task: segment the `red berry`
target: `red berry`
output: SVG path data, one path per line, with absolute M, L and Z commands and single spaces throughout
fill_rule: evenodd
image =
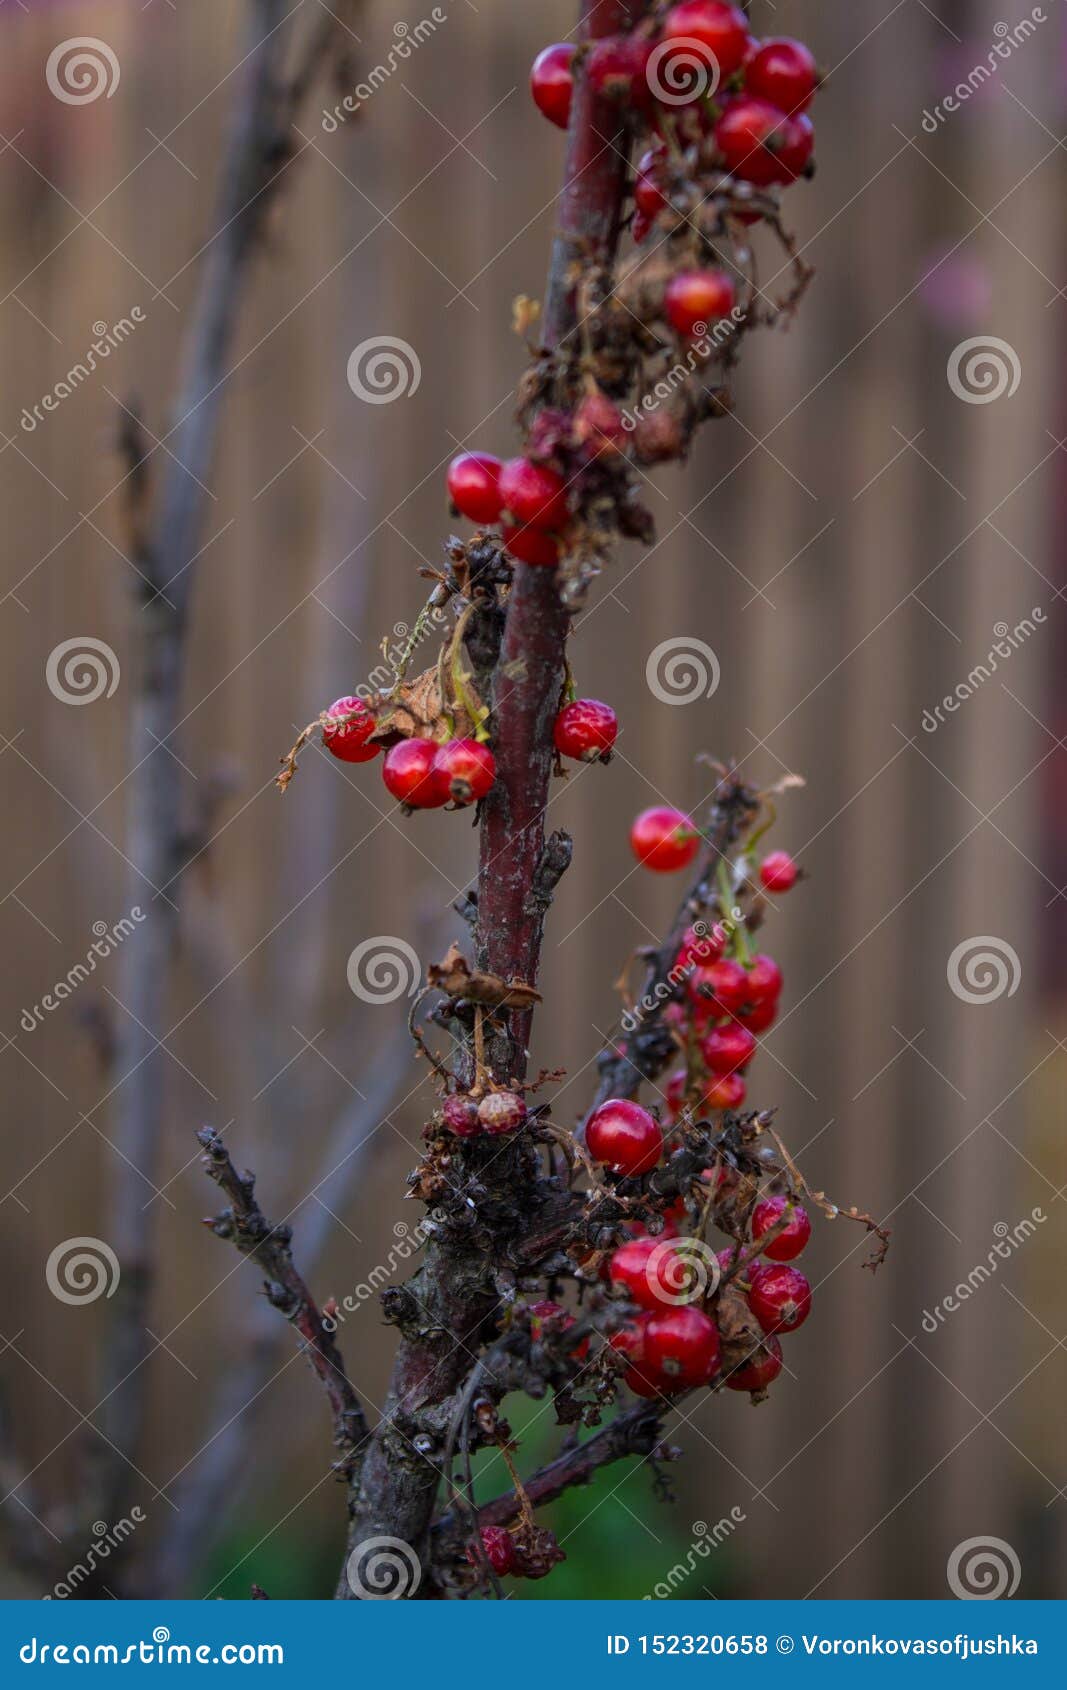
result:
M 620 409 L 599 389 L 585 394 L 575 411 L 573 432 L 576 441 L 584 450 L 586 458 L 592 460 L 617 454 L 625 447 L 628 437 Z
M 447 788 L 449 797 L 459 805 L 466 805 L 479 800 L 487 794 L 494 784 L 496 773 L 495 757 L 489 747 L 473 739 L 465 738 L 450 741 L 438 748 L 436 756 L 436 771 Z
M 704 1096 L 704 1104 L 711 1109 L 737 1110 L 745 1099 L 747 1088 L 739 1073 L 734 1072 L 717 1076 L 709 1083 Z
M 629 1323 L 611 1335 L 608 1340 L 609 1346 L 627 1357 L 630 1364 L 622 1376 L 625 1383 L 637 1396 L 650 1397 L 660 1395 L 662 1386 L 647 1366 L 645 1355 L 645 1333 L 651 1315 L 642 1313 L 634 1322 Z
M 604 1103 L 591 1115 L 586 1130 L 587 1147 L 594 1159 L 606 1164 L 619 1174 L 636 1175 L 651 1171 L 657 1164 L 662 1153 L 663 1144 L 661 1131 L 653 1117 L 639 1105 L 629 1100 L 615 1099 Z
M 484 453 L 463 453 L 452 461 L 447 474 L 447 487 L 450 500 L 460 513 L 476 523 L 489 524 L 498 521 L 502 506 L 499 483 L 502 464 L 500 458 Z
M 633 191 L 634 200 L 637 211 L 647 218 L 653 218 L 669 201 L 652 176 L 645 173 L 639 173 L 635 179 Z
M 531 92 L 535 103 L 544 116 L 557 126 L 564 129 L 568 127 L 573 90 L 572 60 L 576 49 L 573 44 L 557 43 L 544 48 L 536 57 L 531 68 L 530 81 Z
M 759 871 L 760 879 L 765 889 L 775 892 L 786 892 L 795 885 L 799 872 L 797 865 L 793 859 L 787 852 L 779 850 L 768 854 L 761 863 Z
M 682 868 L 692 861 L 699 848 L 700 838 L 691 819 L 680 811 L 665 806 L 658 806 L 646 810 L 637 816 L 631 828 L 630 842 L 634 855 L 647 867 L 658 872 L 671 872 Z
M 502 533 L 505 546 L 515 558 L 530 565 L 554 567 L 559 560 L 559 548 L 555 538 L 534 526 L 515 527 L 504 526 Z
M 648 1310 L 655 1310 L 675 1301 L 677 1292 L 684 1287 L 686 1275 L 684 1263 L 673 1247 L 671 1238 L 645 1236 L 631 1239 L 614 1252 L 609 1265 L 609 1277 L 612 1283 L 622 1286 L 637 1305 Z
M 675 961 L 675 969 L 693 968 L 719 960 L 726 945 L 726 934 L 720 924 L 710 927 L 704 922 L 690 926 L 684 934 Z
M 355 712 L 354 719 L 323 728 L 323 743 L 334 756 L 343 761 L 354 763 L 370 762 L 378 753 L 381 746 L 367 744 L 367 740 L 376 727 L 376 719 L 360 698 L 348 695 L 338 699 L 329 707 L 328 716 L 342 716 Z
M 738 8 L 721 0 L 682 0 L 669 10 L 664 21 L 663 39 L 701 43 L 713 55 L 718 67 L 720 81 L 732 75 L 742 64 L 749 42 L 747 17 Z
M 760 1268 L 752 1272 L 752 1288 L 750 1294 L 750 1305 L 765 1334 L 795 1331 L 802 1325 L 809 1315 L 811 1306 L 811 1287 L 804 1275 L 795 1268 L 783 1264 Z
M 644 212 L 638 209 L 634 214 L 631 224 L 631 232 L 636 243 L 640 244 L 647 238 L 652 226 L 652 219 Z
M 594 44 L 586 61 L 586 74 L 590 88 L 598 97 L 633 106 L 639 110 L 648 109 L 652 102 L 652 93 L 647 74 L 652 45 L 648 40 L 632 35 L 605 37 Z
M 675 1114 L 679 1112 L 682 1107 L 688 1087 L 688 1077 L 686 1068 L 678 1068 L 671 1073 L 667 1080 L 666 1085 L 665 1095 L 668 1108 Z
M 778 106 L 781 110 L 790 114 L 804 110 L 813 97 L 819 79 L 815 60 L 807 46 L 797 40 L 788 38 L 772 38 L 763 42 L 748 60 L 745 67 L 745 86 L 749 92 Z
M 386 753 L 382 770 L 383 780 L 390 793 L 408 808 L 433 808 L 445 804 L 449 797 L 448 789 L 438 770 L 436 760 L 438 748 L 434 742 L 423 738 L 411 738 L 400 741 Z
M 658 1373 L 667 1381 L 667 1389 L 676 1391 L 708 1383 L 717 1370 L 719 1362 L 719 1335 L 715 1323 L 694 1305 L 682 1305 L 651 1316 L 644 1332 L 644 1352 L 648 1371 L 654 1376 Z
M 556 748 L 561 754 L 583 761 L 606 760 L 617 738 L 618 724 L 615 712 L 609 705 L 593 699 L 579 699 L 567 704 L 555 719 L 554 740 Z
M 777 1019 L 778 1007 L 778 999 L 769 999 L 738 1013 L 738 1018 L 752 1033 L 757 1035 L 768 1030 Z
M 545 531 L 559 530 L 567 521 L 566 485 L 561 476 L 548 466 L 520 457 L 508 460 L 502 466 L 499 483 L 502 503 L 510 520 L 516 525 L 529 525 Z
M 683 336 L 703 335 L 711 324 L 730 315 L 734 306 L 735 292 L 733 283 L 723 271 L 709 269 L 682 272 L 674 276 L 666 288 L 664 298 L 665 314 L 672 327 Z
M 513 1131 L 522 1125 L 526 1118 L 527 1108 L 523 1098 L 515 1093 L 505 1091 L 488 1093 L 478 1105 L 478 1114 L 482 1130 L 489 1134 L 500 1135 Z
M 747 970 L 748 984 L 748 1004 L 752 1006 L 776 1003 L 782 989 L 783 979 L 782 973 L 776 962 L 769 956 L 761 953 L 754 957 Z
M 783 1196 L 777 1195 L 762 1199 L 754 1208 L 751 1226 L 753 1240 L 758 1243 L 765 1233 L 781 1219 L 787 1210 L 792 1208 L 786 1227 L 770 1242 L 763 1252 L 770 1261 L 788 1262 L 800 1255 L 811 1237 L 811 1223 L 805 1208 Z
M 790 180 L 790 176 L 784 172 L 778 157 L 778 150 L 786 139 L 786 127 L 790 121 L 777 107 L 764 100 L 749 96 L 743 96 L 730 104 L 716 125 L 715 140 L 726 170 L 739 179 L 763 187 Z
M 744 1006 L 748 997 L 748 980 L 746 970 L 733 959 L 722 959 L 698 967 L 689 978 L 688 986 L 691 997 L 698 1003 L 705 1001 L 716 1016 L 732 1016 Z
M 777 157 L 785 182 L 791 182 L 808 173 L 814 147 L 814 128 L 806 113 L 787 117 L 780 144 L 777 149 Z
M 743 1069 L 752 1059 L 756 1050 L 756 1040 L 749 1029 L 734 1021 L 722 1027 L 712 1029 L 701 1043 L 701 1052 L 708 1067 L 717 1075 L 730 1075 Z
M 764 1343 L 749 1356 L 725 1378 L 724 1383 L 728 1388 L 739 1391 L 762 1392 L 776 1379 L 783 1367 L 781 1345 L 773 1335 L 765 1338 Z
M 539 1342 L 545 1338 L 547 1328 L 564 1334 L 576 1325 L 575 1317 L 551 1300 L 542 1300 L 530 1305 L 530 1327 L 532 1339 Z M 570 1349 L 569 1354 L 576 1360 L 583 1360 L 588 1354 L 590 1341 L 586 1338 L 581 1340 Z
M 482 1132 L 477 1105 L 472 1098 L 458 1094 L 452 1094 L 444 1099 L 442 1110 L 445 1125 L 455 1136 L 464 1137 L 474 1136 Z
M 503 1576 L 514 1571 L 517 1564 L 517 1558 L 514 1543 L 508 1531 L 504 1527 L 486 1526 L 480 1532 L 482 1545 L 487 1560 L 498 1576 Z M 467 1551 L 467 1559 L 477 1566 L 480 1561 L 475 1545 L 471 1545 Z

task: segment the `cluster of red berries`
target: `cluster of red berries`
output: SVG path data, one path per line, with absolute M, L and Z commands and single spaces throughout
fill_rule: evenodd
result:
M 441 744 L 423 737 L 411 737 L 398 742 L 385 753 L 381 773 L 387 790 L 408 809 L 438 808 L 451 802 L 460 808 L 484 798 L 494 784 L 496 773 L 495 759 L 489 746 L 471 738 L 457 738 Z M 380 744 L 368 743 L 378 723 L 363 701 L 351 695 L 335 700 L 326 715 L 340 719 L 335 725 L 328 723 L 323 730 L 323 744 L 340 760 L 353 763 L 369 762 L 380 753 Z
M 668 1005 L 663 1015 L 693 1058 L 698 1058 L 703 1070 L 695 1076 L 684 1067 L 672 1072 L 666 1084 L 667 1104 L 674 1115 L 680 1112 L 687 1096 L 697 1092 L 697 1108 L 710 1110 L 739 1109 L 747 1097 L 743 1073 L 756 1053 L 757 1035 L 766 1032 L 777 1018 L 783 975 L 773 957 L 760 953 L 741 959 L 724 955 L 728 938 L 721 927 L 700 933 L 691 928 L 683 938 L 673 968 L 684 980 L 684 997 Z
M 667 141 L 695 135 L 710 147 L 710 163 L 737 180 L 762 188 L 791 183 L 810 172 L 815 133 L 806 111 L 821 81 L 815 60 L 805 44 L 790 38 L 754 39 L 744 12 L 726 0 L 682 0 L 668 9 L 659 27 L 594 42 L 585 61 L 585 74 L 594 92 L 642 116 L 665 139 L 640 159 L 635 187 L 635 239 L 643 239 L 658 211 L 670 204 Z M 566 129 L 570 117 L 576 47 L 560 43 L 543 49 L 530 71 L 534 102 L 551 122 Z
M 554 566 L 559 560 L 559 539 L 569 523 L 566 481 L 552 466 L 522 456 L 503 461 L 487 453 L 471 452 L 460 454 L 451 464 L 447 476 L 448 494 L 455 509 L 476 523 L 487 525 L 501 522 L 504 545 L 515 558 L 533 565 Z
M 527 1105 L 518 1093 L 507 1091 L 494 1091 L 488 1093 L 479 1100 L 464 1094 L 452 1093 L 443 1100 L 442 1109 L 444 1125 L 454 1136 L 462 1138 L 487 1135 L 498 1136 L 511 1133 L 523 1125 L 527 1117 Z
M 673 872 L 688 866 L 697 855 L 702 836 L 692 817 L 671 806 L 654 806 L 640 813 L 631 825 L 630 842 L 633 854 L 642 865 L 656 872 Z M 772 892 L 785 892 L 795 885 L 800 872 L 795 860 L 783 849 L 768 853 L 759 866 L 759 878 L 764 890 Z

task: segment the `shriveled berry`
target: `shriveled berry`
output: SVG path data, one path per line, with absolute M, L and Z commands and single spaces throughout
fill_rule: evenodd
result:
M 780 850 L 769 853 L 761 862 L 759 872 L 761 882 L 765 889 L 774 892 L 784 892 L 790 890 L 798 880 L 799 870 L 793 858 L 785 851 Z
M 448 801 L 449 793 L 437 767 L 436 756 L 438 748 L 434 742 L 423 738 L 409 738 L 401 741 L 389 749 L 385 757 L 382 770 L 383 780 L 390 793 L 408 808 L 432 808 L 441 806 Z
M 375 717 L 360 698 L 349 695 L 338 699 L 331 705 L 327 714 L 331 717 L 353 716 L 351 720 L 323 727 L 323 743 L 330 752 L 340 760 L 352 763 L 370 762 L 379 753 L 380 746 L 366 744 L 377 724 Z
M 687 337 L 702 335 L 716 322 L 730 315 L 735 303 L 735 289 L 730 277 L 720 270 L 702 269 L 681 272 L 673 277 L 666 287 L 664 298 L 664 309 L 667 320 L 679 334 Z
M 708 1067 L 717 1075 L 722 1076 L 741 1071 L 752 1059 L 756 1050 L 756 1040 L 750 1030 L 734 1020 L 721 1027 L 712 1028 L 701 1043 L 701 1052 Z
M 649 1172 L 657 1165 L 662 1153 L 663 1143 L 661 1130 L 652 1116 L 638 1104 L 626 1099 L 613 1099 L 605 1102 L 590 1116 L 586 1129 L 586 1143 L 592 1158 L 611 1167 L 615 1173 L 632 1176 Z
M 710 1109 L 738 1109 L 745 1100 L 747 1089 L 744 1081 L 739 1073 L 734 1072 L 716 1076 L 709 1082 L 704 1095 L 705 1105 Z
M 715 1323 L 694 1305 L 682 1305 L 651 1315 L 644 1332 L 644 1355 L 647 1368 L 653 1376 L 660 1373 L 667 1382 L 667 1390 L 678 1391 L 708 1383 L 718 1369 L 720 1352 L 719 1334 Z
M 449 797 L 459 805 L 467 805 L 484 797 L 493 786 L 496 775 L 495 757 L 489 747 L 473 739 L 465 738 L 450 741 L 438 748 L 436 759 L 437 772 L 447 788 Z
M 564 130 L 568 127 L 573 91 L 573 76 L 572 61 L 577 47 L 569 43 L 557 43 L 544 48 L 536 57 L 531 68 L 530 81 L 531 93 L 538 108 L 549 121 Z
M 498 521 L 502 507 L 499 483 L 502 464 L 500 459 L 489 454 L 472 452 L 459 455 L 452 461 L 447 474 L 447 485 L 450 501 L 460 513 L 476 523 L 489 524 Z
M 458 1094 L 450 1094 L 442 1103 L 442 1113 L 445 1125 L 455 1136 L 462 1137 L 475 1136 L 483 1130 L 479 1118 L 478 1106 L 472 1098 Z
M 573 430 L 575 439 L 590 461 L 615 455 L 625 448 L 628 438 L 621 411 L 600 389 L 583 395 L 575 411 Z
M 788 1213 L 789 1218 L 784 1228 L 763 1250 L 767 1259 L 776 1262 L 788 1262 L 799 1256 L 809 1241 L 812 1229 L 808 1214 L 801 1205 L 781 1195 L 773 1195 L 758 1202 L 753 1212 L 751 1226 L 753 1240 L 759 1243 L 765 1234 Z
M 815 59 L 806 45 L 792 38 L 768 38 L 761 43 L 745 63 L 745 86 L 749 92 L 778 106 L 784 113 L 802 112 L 811 101 L 819 81 Z
M 535 1341 L 542 1342 L 547 1333 L 554 1331 L 563 1334 L 576 1325 L 576 1318 L 558 1304 L 550 1300 L 540 1300 L 530 1306 L 530 1326 L 531 1336 Z M 581 1340 L 570 1349 L 569 1354 L 576 1360 L 586 1359 L 589 1349 L 589 1339 Z
M 683 1260 L 674 1249 L 672 1238 L 645 1236 L 631 1239 L 614 1252 L 609 1265 L 609 1277 L 612 1283 L 622 1287 L 639 1307 L 654 1311 L 675 1301 L 677 1292 L 685 1285 L 685 1268 Z
M 753 1270 L 749 1305 L 766 1334 L 790 1332 L 799 1328 L 809 1316 L 811 1305 L 811 1287 L 805 1276 L 795 1268 L 782 1264 Z
M 506 461 L 502 466 L 499 484 L 503 507 L 512 523 L 519 526 L 529 525 L 546 531 L 560 530 L 567 522 L 566 484 L 558 473 L 547 465 L 536 463 L 526 458 L 518 457 Z
M 593 699 L 578 699 L 567 704 L 557 716 L 554 728 L 554 742 L 557 750 L 563 755 L 583 761 L 607 760 L 618 734 L 618 722 L 615 712 L 609 705 Z
M 658 872 L 672 872 L 682 868 L 692 861 L 699 847 L 700 837 L 691 819 L 683 813 L 670 807 L 658 806 L 646 810 L 638 815 L 631 827 L 630 842 L 634 854 L 644 866 Z
M 554 567 L 559 559 L 559 548 L 555 539 L 549 534 L 534 526 L 513 527 L 504 525 L 502 533 L 505 546 L 512 556 L 527 564 L 544 567 Z
M 749 32 L 747 18 L 737 7 L 719 0 L 680 0 L 665 16 L 662 39 L 701 43 L 713 56 L 721 80 L 730 77 L 742 64 L 749 42 Z
M 498 1576 L 503 1576 L 513 1572 L 517 1565 L 517 1556 L 514 1543 L 510 1534 L 505 1528 L 491 1525 L 480 1529 L 481 1544 L 490 1565 Z M 467 1550 L 467 1558 L 473 1564 L 478 1565 L 480 1561 L 476 1547 L 472 1543 Z
M 725 1385 L 732 1390 L 763 1393 L 782 1371 L 783 1361 L 780 1342 L 771 1334 L 765 1338 L 763 1344 L 734 1369 L 724 1380 Z
M 513 1131 L 522 1125 L 526 1118 L 527 1110 L 524 1099 L 516 1093 L 503 1091 L 488 1093 L 478 1104 L 478 1113 L 482 1131 L 491 1134 L 504 1134 Z

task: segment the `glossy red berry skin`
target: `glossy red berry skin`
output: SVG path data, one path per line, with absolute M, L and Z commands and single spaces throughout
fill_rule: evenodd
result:
M 560 530 L 567 522 L 566 485 L 561 476 L 548 466 L 519 456 L 506 461 L 502 466 L 499 485 L 503 507 L 512 523 L 517 526 L 528 526 L 547 531 Z
M 579 699 L 567 704 L 556 718 L 554 729 L 554 742 L 557 750 L 563 755 L 582 761 L 606 760 L 614 745 L 618 732 L 618 722 L 614 709 L 601 701 L 590 699 Z
M 791 1332 L 798 1329 L 809 1316 L 811 1305 L 811 1287 L 804 1275 L 798 1270 L 783 1263 L 753 1271 L 749 1305 L 766 1334 Z
M 530 85 L 534 101 L 540 111 L 551 122 L 564 130 L 568 127 L 573 91 L 573 77 L 572 62 L 576 48 L 570 43 L 557 43 L 544 48 L 536 57 L 531 68 Z
M 682 1305 L 651 1315 L 644 1332 L 644 1350 L 646 1369 L 652 1377 L 662 1376 L 669 1391 L 678 1391 L 708 1383 L 718 1370 L 720 1352 L 719 1335 L 715 1323 L 694 1305 Z
M 621 1328 L 608 1338 L 609 1346 L 625 1356 L 630 1364 L 622 1376 L 625 1384 L 637 1395 L 643 1397 L 653 1397 L 661 1394 L 662 1385 L 647 1366 L 645 1355 L 645 1334 L 650 1315 L 642 1314 L 634 1321 Z
M 748 59 L 745 66 L 745 86 L 749 92 L 772 103 L 788 115 L 806 110 L 816 90 L 819 78 L 815 59 L 805 44 L 792 38 L 771 38 L 763 41 Z
M 773 958 L 760 952 L 752 960 L 747 970 L 748 982 L 748 1007 L 769 1003 L 776 1003 L 783 985 L 783 976 L 781 970 Z
M 453 1094 L 446 1097 L 442 1105 L 442 1113 L 445 1125 L 449 1131 L 458 1137 L 470 1137 L 480 1134 L 483 1130 L 479 1119 L 478 1108 L 473 1099 L 459 1094 Z
M 701 1042 L 701 1052 L 708 1067 L 717 1075 L 728 1075 L 743 1070 L 752 1059 L 756 1051 L 756 1039 L 749 1029 L 734 1021 L 720 1027 L 713 1028 Z
M 778 1010 L 778 999 L 770 999 L 753 1005 L 738 1015 L 738 1019 L 754 1034 L 758 1035 L 769 1030 L 777 1018 Z
M 500 459 L 486 453 L 463 453 L 453 460 L 447 473 L 447 488 L 451 502 L 459 512 L 470 520 L 482 524 L 491 524 L 499 519 L 502 506 L 499 483 L 502 464 Z
M 527 1116 L 527 1107 L 523 1098 L 515 1092 L 489 1092 L 478 1105 L 478 1114 L 482 1132 L 494 1135 L 502 1135 L 514 1131 L 523 1125 Z
M 665 290 L 664 308 L 667 321 L 683 337 L 702 336 L 716 322 L 730 315 L 735 303 L 735 290 L 732 281 L 724 272 L 711 269 L 684 271 L 673 277 Z
M 436 756 L 436 771 L 447 788 L 449 798 L 462 807 L 485 797 L 494 784 L 496 776 L 495 757 L 488 746 L 469 738 L 451 740 L 438 748 Z
M 704 1099 L 705 1106 L 710 1109 L 736 1110 L 741 1106 L 747 1094 L 747 1089 L 744 1081 L 738 1072 L 713 1076 L 706 1089 Z
M 759 1393 L 765 1391 L 781 1372 L 783 1364 L 781 1345 L 773 1335 L 765 1338 L 764 1343 L 745 1361 L 723 1380 L 728 1389 Z
M 814 128 L 808 116 L 802 113 L 787 118 L 777 148 L 777 159 L 784 183 L 792 182 L 808 173 L 814 149 Z
M 674 1250 L 670 1238 L 644 1236 L 631 1239 L 614 1252 L 609 1265 L 609 1280 L 624 1289 L 632 1300 L 643 1309 L 655 1311 L 672 1302 L 675 1294 L 684 1283 L 685 1276 L 683 1263 Z
M 630 841 L 634 856 L 646 867 L 657 872 L 673 872 L 687 866 L 697 853 L 700 841 L 691 819 L 680 811 L 668 807 L 658 806 L 646 810 L 637 816 L 631 828 Z
M 718 961 L 726 945 L 726 935 L 720 924 L 710 925 L 702 923 L 702 931 L 693 925 L 686 929 L 675 959 L 675 967 L 679 969 L 691 969 Z
M 517 1564 L 517 1557 L 513 1541 L 506 1528 L 495 1526 L 482 1527 L 480 1534 L 485 1556 L 493 1570 L 499 1576 L 504 1576 L 514 1571 Z M 467 1559 L 475 1565 L 481 1564 L 476 1547 L 472 1544 L 467 1551 Z
M 784 1229 L 766 1246 L 763 1253 L 768 1260 L 775 1262 L 789 1262 L 799 1256 L 809 1241 L 812 1229 L 808 1214 L 802 1206 L 793 1201 L 789 1219 Z M 751 1227 L 753 1241 L 759 1243 L 763 1236 L 779 1221 L 790 1207 L 790 1200 L 779 1194 L 760 1200 L 753 1211 Z
M 689 992 L 695 1003 L 707 1003 L 716 1016 L 732 1016 L 746 1004 L 748 992 L 748 981 L 745 969 L 733 959 L 725 958 L 696 968 L 689 981 Z
M 652 228 L 652 218 L 646 213 L 638 208 L 634 213 L 631 224 L 631 232 L 635 243 L 640 244 L 646 240 Z
M 713 55 L 718 66 L 721 80 L 730 77 L 743 63 L 749 43 L 749 31 L 746 16 L 736 7 L 718 0 L 682 0 L 668 11 L 663 26 L 663 39 L 695 40 L 701 42 Z
M 354 696 L 345 696 L 336 700 L 329 708 L 328 715 L 337 716 L 357 712 L 353 720 L 323 728 L 323 744 L 339 760 L 352 763 L 370 762 L 380 751 L 380 746 L 367 744 L 367 740 L 376 727 L 376 719 L 361 700 Z
M 648 219 L 654 218 L 662 208 L 669 204 L 669 200 L 657 183 L 654 176 L 650 173 L 639 170 L 635 178 L 633 192 L 634 202 L 638 212 Z
M 797 864 L 787 852 L 779 850 L 768 854 L 760 864 L 759 873 L 761 883 L 766 890 L 773 892 L 784 892 L 790 890 L 796 883 L 799 873 Z
M 783 172 L 776 149 L 782 145 L 788 120 L 780 110 L 766 101 L 745 95 L 732 102 L 720 118 L 715 129 L 715 142 L 727 171 L 739 179 L 761 188 L 790 179 Z
M 610 1167 L 618 1174 L 633 1176 L 649 1172 L 659 1163 L 663 1147 L 662 1133 L 654 1118 L 638 1104 L 623 1098 L 605 1101 L 590 1117 L 586 1130 L 586 1143 L 591 1156 Z
M 653 97 L 647 74 L 653 44 L 635 35 L 607 36 L 593 44 L 586 62 L 586 74 L 590 89 L 601 98 L 647 111 L 651 106 Z
M 513 557 L 527 564 L 540 567 L 554 567 L 559 561 L 559 548 L 555 538 L 535 526 L 514 527 L 505 525 L 502 530 L 504 544 Z
M 431 741 L 420 737 L 400 741 L 387 752 L 382 768 L 383 781 L 393 797 L 409 808 L 434 808 L 445 804 L 449 797 L 448 789 L 439 772 L 436 759 L 438 747 Z

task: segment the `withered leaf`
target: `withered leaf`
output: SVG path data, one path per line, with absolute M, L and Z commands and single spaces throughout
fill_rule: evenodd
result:
M 428 984 L 453 998 L 464 998 L 474 1003 L 493 1008 L 528 1009 L 541 1001 L 541 994 L 531 986 L 519 981 L 506 982 L 498 976 L 472 969 L 456 944 L 452 944 L 442 963 L 430 965 L 427 971 Z

